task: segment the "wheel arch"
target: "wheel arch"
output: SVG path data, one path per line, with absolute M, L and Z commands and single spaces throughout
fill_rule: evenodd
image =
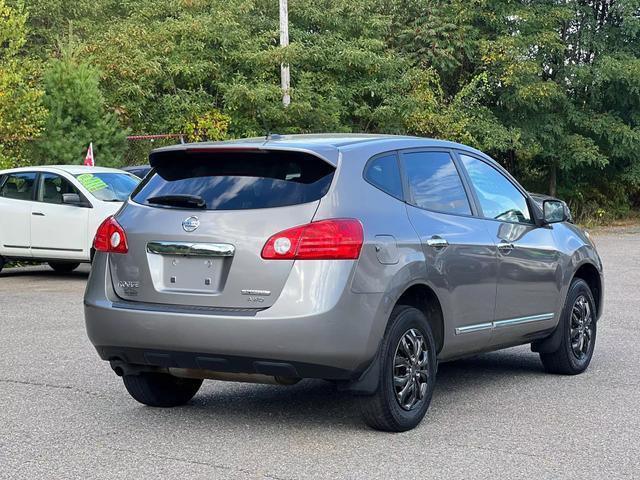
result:
M 597 314 L 595 318 L 599 318 L 602 312 L 603 288 L 600 272 L 596 266 L 589 262 L 585 262 L 578 267 L 574 273 L 572 280 L 576 278 L 579 278 L 585 281 L 588 285 L 592 293 L 596 306 L 596 310 Z
M 596 306 L 596 319 L 598 319 L 602 313 L 603 291 L 603 285 L 600 271 L 597 266 L 589 261 L 584 261 L 576 268 L 566 289 L 562 305 L 564 306 L 565 302 L 565 298 L 569 291 L 570 287 L 574 280 L 578 278 L 584 280 L 591 290 Z M 543 353 L 551 353 L 557 351 L 561 343 L 562 337 L 562 322 L 561 317 L 563 310 L 560 310 L 560 314 L 558 324 L 553 332 L 547 337 L 533 341 L 531 345 L 531 350 L 535 352 Z
M 395 305 L 405 305 L 414 307 L 423 312 L 432 329 L 437 348 L 437 354 L 441 351 L 444 345 L 444 316 L 442 306 L 440 301 L 434 290 L 425 283 L 414 283 L 406 288 L 396 301 Z
M 389 314 L 396 305 L 406 305 L 416 308 L 424 313 L 432 329 L 436 346 L 437 354 L 441 351 L 444 345 L 444 317 L 442 305 L 434 290 L 423 281 L 416 279 L 413 283 L 405 284 L 403 288 L 396 286 L 395 295 L 389 295 Z M 372 395 L 378 387 L 380 371 L 380 360 L 379 349 L 380 341 L 377 348 L 377 352 L 373 360 L 358 378 L 340 387 L 353 393 L 363 395 Z M 386 334 L 386 330 L 389 326 L 389 317 L 387 316 L 382 335 Z

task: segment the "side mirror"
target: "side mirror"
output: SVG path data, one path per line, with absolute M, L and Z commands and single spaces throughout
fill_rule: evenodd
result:
M 564 204 L 562 201 L 556 200 L 544 200 L 543 205 L 543 219 L 545 224 L 549 224 L 563 222 L 568 219 Z
M 62 196 L 62 203 L 66 205 L 84 206 L 85 205 L 78 193 L 64 193 Z

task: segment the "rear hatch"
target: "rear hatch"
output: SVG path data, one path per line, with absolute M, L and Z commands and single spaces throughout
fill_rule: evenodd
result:
M 202 307 L 229 308 L 268 308 L 278 298 L 293 265 L 293 260 L 264 260 L 261 256 L 263 246 L 272 235 L 290 227 L 311 222 L 322 196 L 328 191 L 336 168 L 324 160 L 309 153 L 285 150 L 229 149 L 185 149 L 156 153 L 151 160 L 154 170 L 132 195 L 131 201 L 116 217 L 126 234 L 128 252 L 124 254 L 109 254 L 109 262 L 113 286 L 117 295 L 126 301 Z

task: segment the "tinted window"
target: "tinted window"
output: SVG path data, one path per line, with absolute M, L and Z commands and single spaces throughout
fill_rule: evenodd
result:
M 124 202 L 139 183 L 140 179 L 133 175 L 126 173 L 86 173 L 84 174 L 76 175 L 77 180 L 95 197 L 100 200 L 110 202 Z
M 32 200 L 33 198 L 34 185 L 36 176 L 36 173 L 29 172 L 27 173 L 19 173 L 9 174 L 6 179 L 0 190 L 0 196 L 7 198 L 23 200 Z
M 265 151 L 261 152 L 171 152 L 175 157 L 165 154 L 156 164 L 152 177 L 147 176 L 143 185 L 133 196 L 135 202 L 157 205 L 157 201 L 149 202 L 148 199 L 159 198 L 174 195 L 189 195 L 202 198 L 208 210 L 235 210 L 271 208 L 306 203 L 318 200 L 327 192 L 333 178 L 334 168 L 322 160 L 309 154 L 286 151 Z
M 481 207 L 485 217 L 509 222 L 532 223 L 530 212 L 524 195 L 502 174 L 497 170 L 484 162 L 472 157 L 461 155 L 461 159 L 470 177 Z
M 63 204 L 63 194 L 74 193 L 80 195 L 80 193 L 69 181 L 58 175 L 49 173 L 45 173 L 40 175 L 40 187 L 38 193 L 38 201 L 56 204 Z
M 131 168 L 127 170 L 128 172 L 133 174 L 142 179 L 143 178 L 148 174 L 151 169 L 151 167 L 141 167 L 137 168 Z
M 370 183 L 387 193 L 399 199 L 403 199 L 401 178 L 398 166 L 396 153 L 378 157 L 371 160 L 367 165 L 365 173 L 365 179 Z
M 448 213 L 463 214 L 471 214 L 470 206 L 462 183 L 456 168 L 450 155 L 445 152 L 416 152 L 402 154 L 403 163 L 409 186 L 411 203 L 421 208 Z

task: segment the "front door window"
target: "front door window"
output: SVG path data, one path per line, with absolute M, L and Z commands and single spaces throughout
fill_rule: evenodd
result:
M 461 154 L 460 158 L 470 177 L 484 217 L 507 222 L 526 223 L 533 223 L 525 196 L 502 174 L 496 169 L 484 162 L 473 157 Z

